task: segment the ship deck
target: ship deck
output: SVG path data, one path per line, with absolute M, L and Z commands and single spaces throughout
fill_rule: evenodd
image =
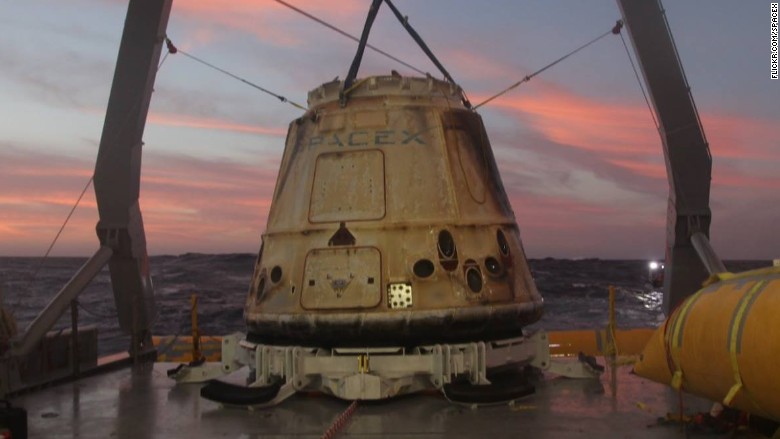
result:
M 78 438 L 319 438 L 339 414 L 348 407 L 348 402 L 321 395 L 296 395 L 274 408 L 253 410 L 222 407 L 216 403 L 199 398 L 199 384 L 176 385 L 165 372 L 176 365 L 170 362 L 139 365 L 88 377 L 17 396 L 12 402 L 28 409 L 29 437 L 53 439 Z M 473 408 L 451 403 L 438 394 L 413 395 L 377 403 L 361 402 L 340 435 L 344 437 L 371 438 L 395 437 L 414 438 L 528 437 L 531 432 L 534 438 L 662 438 L 687 437 L 679 424 L 658 422 L 669 412 L 679 412 L 678 394 L 670 389 L 632 375 L 628 366 L 620 366 L 611 374 L 609 370 L 598 380 L 577 380 L 548 376 L 538 384 L 536 393 L 508 405 Z M 711 403 L 685 394 L 684 409 L 688 413 L 708 410 Z

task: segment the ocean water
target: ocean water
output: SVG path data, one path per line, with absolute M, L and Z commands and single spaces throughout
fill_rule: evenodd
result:
M 608 317 L 608 287 L 613 284 L 616 289 L 616 312 L 618 327 L 656 327 L 664 318 L 662 310 L 662 293 L 648 283 L 647 261 L 586 259 L 574 260 L 545 258 L 529 260 L 537 287 L 545 300 L 545 315 L 532 327 L 550 330 L 599 328 L 606 325 Z M 255 259 L 254 254 L 186 254 L 177 256 L 155 256 L 150 258 L 158 315 L 153 329 L 156 335 L 187 335 L 191 332 L 190 299 L 192 294 L 198 294 L 200 330 L 202 334 L 219 335 L 245 330 L 242 314 Z M 49 258 L 43 264 L 36 278 L 31 278 L 42 261 L 38 258 L 0 257 L 0 287 L 3 291 L 5 306 L 12 310 L 20 330 L 24 329 L 66 283 L 87 258 Z M 81 325 L 96 325 L 99 330 L 99 351 L 101 355 L 127 350 L 130 338 L 122 333 L 118 326 L 108 270 L 104 269 L 79 297 L 79 321 Z M 726 265 L 732 272 L 771 265 L 771 261 L 727 261 Z M 70 312 L 66 312 L 54 328 L 70 328 Z

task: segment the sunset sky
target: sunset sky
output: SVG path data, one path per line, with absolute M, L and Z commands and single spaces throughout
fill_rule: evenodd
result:
M 654 258 L 663 256 L 668 189 L 660 141 L 619 37 L 611 35 L 480 110 L 530 257 Z M 92 173 L 127 5 L 125 1 L 103 0 L 2 1 L 0 57 L 0 256 L 42 256 Z M 169 56 L 158 75 L 145 136 L 141 202 L 150 254 L 257 252 L 265 223 L 288 123 L 302 112 L 179 55 Z M 770 79 L 769 1 L 669 1 L 664 5 L 713 152 L 712 242 L 723 258 L 780 258 L 780 137 L 778 133 L 780 81 Z M 395 0 L 396 4 L 475 103 L 480 101 L 612 27 L 620 14 L 614 0 L 556 1 Z M 345 77 L 357 44 L 269 0 L 175 0 L 167 35 L 183 49 L 304 105 L 307 91 L 337 76 Z M 437 72 L 385 6 L 380 10 L 369 42 L 438 77 Z M 89 255 L 97 248 L 95 197 L 91 187 L 55 248 L 54 255 Z M 288 0 L 294 5 L 359 36 L 370 0 Z M 415 72 L 367 50 L 360 75 Z

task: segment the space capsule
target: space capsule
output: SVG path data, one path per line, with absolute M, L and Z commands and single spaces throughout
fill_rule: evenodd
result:
M 394 75 L 369 77 L 358 81 L 344 93 L 338 80 L 321 85 L 308 94 L 309 111 L 290 125 L 266 226 L 244 312 L 249 342 L 309 346 L 400 346 L 508 338 L 521 335 L 523 327 L 541 318 L 543 301 L 532 279 L 513 212 L 503 186 L 481 117 L 463 105 L 463 92 L 457 85 L 435 79 Z

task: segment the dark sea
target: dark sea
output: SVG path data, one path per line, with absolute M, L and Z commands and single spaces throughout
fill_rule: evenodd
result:
M 608 286 L 615 285 L 616 291 L 617 325 L 622 328 L 655 327 L 664 319 L 662 308 L 662 293 L 650 285 L 648 277 L 648 261 L 587 259 L 573 260 L 545 258 L 529 260 L 538 289 L 545 299 L 545 315 L 532 327 L 552 330 L 597 328 L 606 326 L 608 316 Z M 155 256 L 150 258 L 158 315 L 154 327 L 154 335 L 187 335 L 191 332 L 190 299 L 192 294 L 198 294 L 200 332 L 207 335 L 221 335 L 245 330 L 242 314 L 255 259 L 254 254 L 186 254 L 177 256 Z M 38 258 L 0 257 L 0 280 L 5 306 L 12 310 L 21 332 L 66 283 L 87 258 L 49 258 L 43 264 L 36 278 L 31 278 L 42 260 Z M 118 326 L 108 270 L 104 269 L 79 297 L 79 325 L 96 325 L 99 331 L 99 354 L 103 355 L 127 350 L 130 338 L 121 332 Z M 726 266 L 733 272 L 772 265 L 770 261 L 727 261 Z M 70 328 L 70 312 L 66 312 L 54 329 Z

